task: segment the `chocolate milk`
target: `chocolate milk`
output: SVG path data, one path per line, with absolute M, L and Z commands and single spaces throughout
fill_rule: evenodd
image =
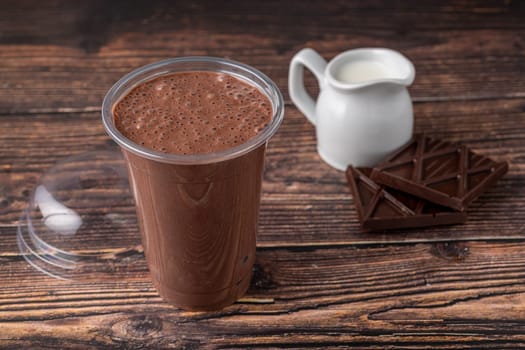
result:
M 256 88 L 230 75 L 212 72 L 185 72 L 163 76 L 137 86 L 124 97 L 114 108 L 115 125 L 120 132 L 129 139 L 138 144 L 157 151 L 176 154 L 195 154 L 216 152 L 237 146 L 251 139 L 268 124 L 272 116 L 271 102 Z
M 145 253 L 153 282 L 163 298 L 182 308 L 196 310 L 218 309 L 233 302 L 243 295 L 249 286 L 255 255 L 255 245 L 265 148 L 264 144 L 238 157 L 214 163 L 189 165 L 154 161 L 122 148 L 127 161 L 131 183 L 135 197 Z M 272 105 L 266 96 L 253 86 L 225 73 L 195 71 L 165 75 L 141 84 L 134 88 L 115 105 L 113 111 L 115 127 L 128 139 L 149 149 L 170 154 L 192 155 L 218 152 L 239 146 L 253 138 L 268 124 L 272 117 Z

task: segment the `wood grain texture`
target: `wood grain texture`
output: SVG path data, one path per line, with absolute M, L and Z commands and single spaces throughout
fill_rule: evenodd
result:
M 417 78 L 411 90 L 415 100 L 466 100 L 505 97 L 524 97 L 525 83 L 515 72 L 525 71 L 525 44 L 524 7 L 517 1 L 506 3 L 496 1 L 491 4 L 462 2 L 421 4 L 415 1 L 404 4 L 389 5 L 381 1 L 367 2 L 367 6 L 345 1 L 332 2 L 329 7 L 321 2 L 273 2 L 237 4 L 220 1 L 177 3 L 158 1 L 137 1 L 133 7 L 119 0 L 109 5 L 102 1 L 57 1 L 34 7 L 31 1 L 26 0 L 4 5 L 4 20 L 0 21 L 0 44 L 4 49 L 0 52 L 2 83 L 0 87 L 0 113 L 63 111 L 94 109 L 98 108 L 106 91 L 122 75 L 142 65 L 169 57 L 191 55 L 208 55 L 232 58 L 257 67 L 274 79 L 287 96 L 287 70 L 291 57 L 305 45 L 317 49 L 328 59 L 346 49 L 365 46 L 384 46 L 400 50 L 412 60 L 417 68 Z M 316 82 L 309 78 L 308 85 L 313 88 Z
M 524 166 L 525 158 L 525 144 L 522 137 L 524 131 L 522 107 L 525 103 L 524 99 L 478 101 L 470 108 L 460 101 L 447 103 L 435 102 L 416 103 L 415 107 L 416 119 L 416 131 L 425 131 L 434 137 L 457 141 L 462 140 L 474 149 L 498 160 L 508 161 L 510 165 L 509 173 L 470 206 L 468 222 L 463 225 L 412 230 L 400 230 L 392 234 L 360 233 L 356 214 L 344 174 L 327 166 L 316 153 L 314 129 L 294 107 L 288 106 L 284 123 L 269 145 L 266 165 L 258 242 L 260 246 L 280 246 L 322 244 L 355 244 L 375 242 L 416 242 L 430 240 L 523 239 L 525 232 L 525 215 L 522 204 L 525 200 Z M 3 116 L 0 120 L 0 129 L 5 130 L 0 136 L 0 155 L 7 166 L 2 174 L 5 179 L 0 222 L 9 226 L 14 226 L 40 173 L 52 166 L 56 161 L 70 155 L 97 149 L 117 149 L 104 133 L 99 112 Z M 134 208 L 127 206 L 121 214 L 129 216 L 134 214 Z M 14 239 L 6 239 L 4 243 L 13 249 L 16 245 Z M 103 237 L 108 233 L 108 228 L 102 228 L 96 233 Z M 112 242 L 118 247 L 122 242 L 116 234 Z M 129 238 L 129 232 L 123 232 L 122 240 Z M 12 144 L 21 145 L 13 149 Z
M 525 5 L 519 1 L 303 1 L 121 1 L 58 1 L 10 0 L 0 3 L 0 245 L 0 349 L 38 348 L 111 349 L 319 348 L 460 349 L 473 348 L 504 349 L 525 348 L 523 251 L 525 243 Z M 62 158 L 91 150 L 118 149 L 103 131 L 99 107 L 105 93 L 120 76 L 142 65 L 165 58 L 186 55 L 208 55 L 226 57 L 255 66 L 273 78 L 284 93 L 287 109 L 284 123 L 269 145 L 264 181 L 256 266 L 247 298 L 223 310 L 206 314 L 180 311 L 162 301 L 150 281 L 134 224 L 119 232 L 101 224 L 92 230 L 92 240 L 103 243 L 110 260 L 108 276 L 85 274 L 77 281 L 61 281 L 45 276 L 28 265 L 17 248 L 16 233 L 19 216 L 41 173 Z M 508 174 L 471 205 L 466 225 L 361 234 L 344 174 L 327 166 L 316 153 L 315 129 L 290 102 L 287 91 L 288 62 L 297 51 L 306 46 L 317 49 L 328 60 L 345 49 L 368 46 L 385 46 L 402 51 L 416 64 L 417 77 L 410 91 L 414 101 L 415 131 L 451 141 L 463 141 L 475 150 L 510 165 Z M 313 76 L 306 74 L 307 89 L 316 95 L 318 88 Z M 135 209 L 125 205 L 117 212 L 133 221 Z M 130 249 L 119 257 L 123 246 Z
M 209 348 L 294 347 L 299 348 L 348 346 L 367 347 L 431 347 L 435 349 L 454 349 L 484 345 L 488 348 L 518 348 L 524 345 L 522 317 L 525 288 L 523 266 L 524 242 L 506 243 L 465 242 L 456 243 L 350 246 L 343 248 L 281 248 L 259 249 L 256 270 L 248 295 L 252 298 L 270 298 L 275 301 L 269 304 L 239 303 L 213 313 L 179 311 L 161 301 L 149 281 L 144 261 L 139 260 L 134 268 L 124 267 L 130 275 L 116 273 L 116 280 L 103 283 L 85 276 L 82 282 L 58 282 L 35 272 L 18 256 L 4 256 L 1 276 L 5 286 L 0 294 L 0 344 L 8 348 L 23 345 L 50 348 L 57 346 L 98 348 L 103 347 L 132 348 L 142 347 L 181 348 Z

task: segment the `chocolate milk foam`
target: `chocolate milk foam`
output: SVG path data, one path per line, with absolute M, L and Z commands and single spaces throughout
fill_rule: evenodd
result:
M 118 103 L 114 110 L 116 127 L 127 137 L 136 143 L 157 151 L 178 154 L 192 154 L 209 153 L 234 147 L 249 140 L 267 125 L 272 115 L 271 105 L 267 98 L 256 88 L 230 75 L 211 72 L 183 72 L 164 76 L 142 84 L 135 88 Z

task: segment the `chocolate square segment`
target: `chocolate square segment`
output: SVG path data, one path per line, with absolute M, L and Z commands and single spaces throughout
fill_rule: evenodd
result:
M 350 166 L 346 172 L 347 178 L 358 214 L 362 229 L 367 230 L 381 230 L 442 225 L 462 223 L 466 220 L 466 214 L 449 208 L 440 206 L 403 192 L 390 189 L 376 183 L 367 176 L 371 173 L 371 169 L 364 168 L 356 169 Z
M 462 211 L 475 199 L 507 172 L 509 165 L 505 162 L 496 162 L 485 156 L 474 153 L 466 146 L 433 139 L 422 135 L 416 135 L 410 143 L 375 167 L 372 172 L 370 178 L 376 182 L 413 195 L 443 206 Z

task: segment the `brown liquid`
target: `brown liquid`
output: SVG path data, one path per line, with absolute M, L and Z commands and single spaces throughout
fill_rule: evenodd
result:
M 182 308 L 197 310 L 217 309 L 232 303 L 244 294 L 248 287 L 255 258 L 255 245 L 265 144 L 256 149 L 231 160 L 201 165 L 181 165 L 158 162 L 142 157 L 123 149 L 127 161 L 131 183 L 135 197 L 145 253 L 153 281 L 162 297 Z M 134 89 L 115 106 L 114 113 L 116 127 L 131 140 L 157 150 L 176 153 L 205 153 L 229 148 L 255 136 L 271 118 L 270 101 L 255 88 L 229 75 L 207 72 L 192 72 L 168 75 L 140 85 Z M 185 97 L 174 101 L 179 92 L 169 98 L 157 91 L 157 84 L 169 82 Z M 212 104 L 202 96 L 220 96 Z M 232 88 L 241 96 L 229 95 Z
M 251 139 L 268 124 L 271 118 L 271 105 L 267 98 L 256 88 L 232 76 L 220 73 L 208 72 L 185 72 L 163 76 L 137 86 L 124 97 L 114 108 L 115 124 L 118 130 L 129 139 L 148 148 L 158 151 L 177 154 L 192 154 L 209 153 L 235 147 Z

